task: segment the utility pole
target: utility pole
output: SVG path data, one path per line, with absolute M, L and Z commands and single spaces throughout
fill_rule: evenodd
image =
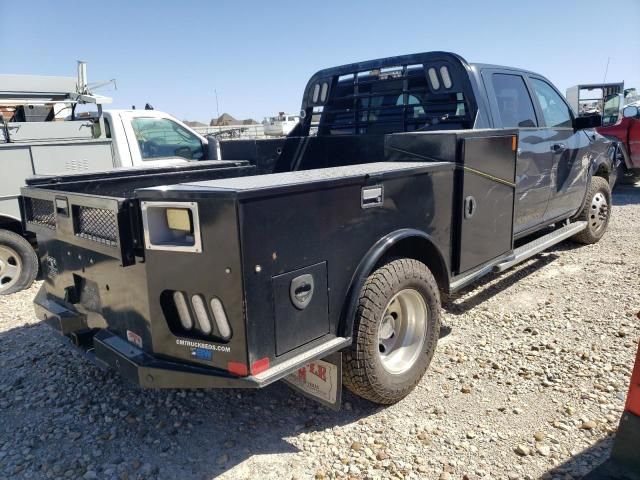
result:
M 608 56 L 605 71 L 604 77 L 603 79 L 603 83 L 605 83 L 608 71 L 609 64 L 610 60 L 610 56 L 609 58 Z
M 215 98 L 216 102 L 216 113 L 217 115 L 216 120 L 216 124 L 220 117 L 219 108 L 217 89 L 214 89 Z

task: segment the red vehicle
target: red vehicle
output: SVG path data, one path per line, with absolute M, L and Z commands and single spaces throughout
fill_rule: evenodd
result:
M 617 161 L 618 174 L 616 182 L 632 181 L 637 179 L 640 175 L 640 96 L 635 88 L 624 88 L 624 82 L 614 83 L 588 84 L 576 85 L 567 89 L 566 94 L 567 101 L 579 116 L 601 115 L 601 127 L 597 128 L 598 133 L 618 142 Z
M 618 158 L 620 159 L 618 175 L 618 181 L 631 180 L 636 179 L 640 173 L 640 109 L 635 105 L 628 105 L 622 110 L 622 114 L 616 123 L 597 128 L 597 131 L 604 136 L 611 137 L 619 141 L 618 148 Z M 605 112 L 607 107 L 605 102 Z

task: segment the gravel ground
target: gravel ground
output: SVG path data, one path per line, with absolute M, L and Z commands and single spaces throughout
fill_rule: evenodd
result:
M 112 372 L 103 372 L 60 343 L 55 334 L 33 317 L 31 301 L 38 287 L 0 300 L 0 478 L 210 479 L 375 478 L 494 479 L 577 478 L 607 458 L 621 412 L 640 332 L 635 314 L 640 308 L 640 185 L 617 191 L 613 217 L 606 237 L 595 246 L 580 246 L 567 242 L 499 276 L 493 276 L 445 304 L 444 323 L 450 333 L 442 338 L 430 369 L 415 391 L 401 403 L 382 409 L 345 392 L 342 412 L 336 413 L 298 395 L 280 383 L 259 391 L 143 391 L 130 386 Z

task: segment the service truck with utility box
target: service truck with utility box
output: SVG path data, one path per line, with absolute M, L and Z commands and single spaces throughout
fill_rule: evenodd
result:
M 22 229 L 19 208 L 18 197 L 27 177 L 35 175 L 53 175 L 131 167 L 168 166 L 196 160 L 219 158 L 217 152 L 210 148 L 209 141 L 169 114 L 151 109 L 103 110 L 103 105 L 111 103 L 111 98 L 93 93 L 86 82 L 86 63 L 78 62 L 78 77 L 69 77 L 25 75 L 0 75 L 0 163 L 3 173 L 0 183 L 0 295 L 11 294 L 29 287 L 38 273 L 37 243 L 35 237 Z M 216 141 L 211 147 L 217 147 Z
M 454 53 L 430 52 L 374 60 L 321 70 L 311 77 L 303 93 L 300 124 L 285 138 L 228 142 L 220 146 L 222 160 L 171 168 L 84 174 L 33 179 L 22 191 L 23 226 L 37 235 L 44 282 L 34 301 L 37 314 L 100 365 L 111 367 L 139 386 L 155 388 L 260 388 L 280 379 L 327 404 L 339 406 L 342 382 L 357 395 L 384 405 L 401 400 L 419 383 L 434 354 L 440 333 L 441 293 L 456 292 L 491 271 L 502 271 L 569 237 L 587 245 L 602 239 L 611 215 L 612 144 L 592 130 L 592 118 L 576 118 L 559 91 L 542 75 L 518 69 L 469 63 Z

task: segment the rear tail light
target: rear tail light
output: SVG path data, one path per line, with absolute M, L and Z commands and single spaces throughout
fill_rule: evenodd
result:
M 141 208 L 145 245 L 145 249 L 152 250 L 175 251 L 200 253 L 202 251 L 198 210 L 198 205 L 193 202 L 153 202 L 141 201 Z
M 207 340 L 229 341 L 233 333 L 222 302 L 219 298 L 213 297 L 210 301 L 202 294 L 192 294 L 177 290 L 165 290 L 160 297 L 161 307 L 170 330 L 176 335 L 182 335 L 195 336 Z
M 173 294 L 173 298 L 180 322 L 182 326 L 185 330 L 191 330 L 193 327 L 193 321 L 188 308 L 185 296 L 182 292 L 176 291 Z
M 221 301 L 217 298 L 213 298 L 211 301 L 211 307 L 215 323 L 216 323 L 217 329 L 221 337 L 226 340 L 230 338 L 231 334 L 230 326 Z
M 198 324 L 200 330 L 206 335 L 211 335 L 213 330 L 212 326 L 207 310 L 205 303 L 201 295 L 193 295 L 191 301 L 192 299 L 192 304 Z

